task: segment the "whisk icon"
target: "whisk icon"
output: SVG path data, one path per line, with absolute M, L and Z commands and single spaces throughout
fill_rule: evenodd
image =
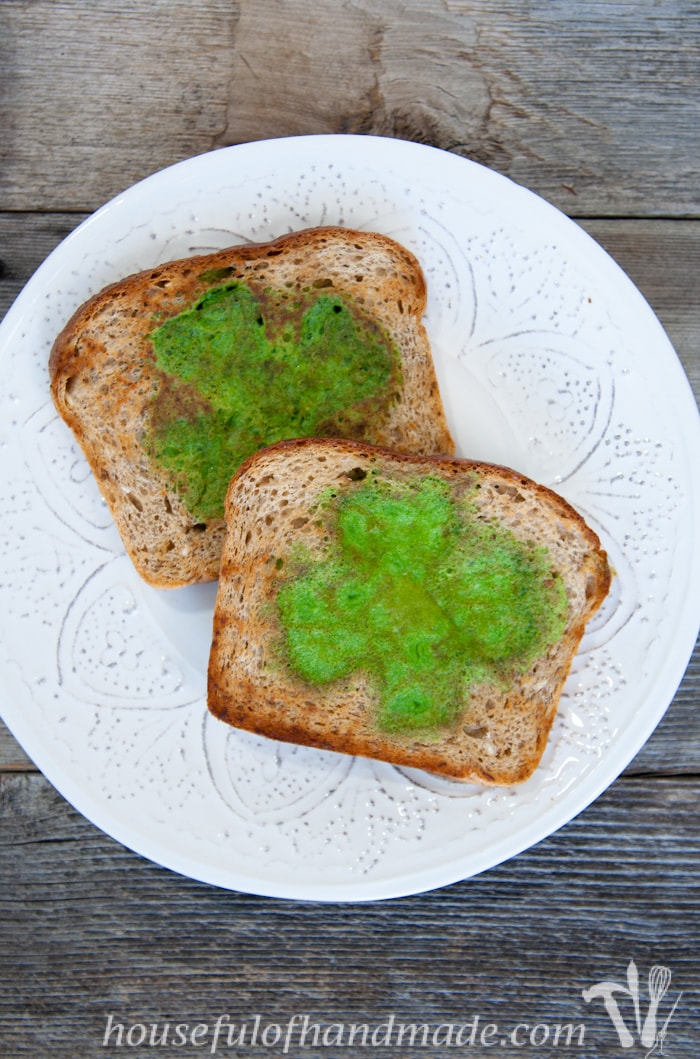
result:
M 649 1007 L 641 1032 L 641 1042 L 643 1046 L 649 1048 L 657 1041 L 657 1014 L 659 1006 L 669 987 L 671 979 L 671 972 L 669 968 L 662 965 L 654 965 L 650 970 L 648 979 L 649 993 Z
M 621 1047 L 628 1050 L 634 1047 L 635 1037 L 626 1023 L 619 1002 L 632 1001 L 635 1026 L 639 1042 L 646 1050 L 646 1059 L 656 1052 L 662 1054 L 669 1024 L 675 1012 L 682 995 L 678 994 L 662 1025 L 658 1027 L 660 1006 L 669 989 L 672 975 L 667 966 L 656 964 L 651 967 L 648 976 L 648 1007 L 643 1022 L 640 1001 L 639 977 L 636 963 L 632 959 L 627 966 L 626 984 L 607 980 L 598 983 L 589 989 L 583 991 L 583 998 L 587 1003 L 596 998 L 601 998 L 618 1035 Z

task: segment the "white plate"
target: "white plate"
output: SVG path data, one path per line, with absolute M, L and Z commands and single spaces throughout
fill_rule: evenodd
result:
M 16 301 L 0 331 L 2 490 L 1 676 L 4 719 L 40 769 L 80 812 L 126 846 L 176 871 L 223 887 L 283 897 L 328 900 L 369 900 L 418 892 L 468 877 L 512 856 L 553 832 L 604 790 L 632 758 L 661 718 L 684 672 L 697 633 L 700 574 L 697 552 L 700 432 L 696 404 L 675 354 L 647 303 L 612 260 L 577 226 L 536 196 L 476 164 L 422 145 L 368 137 L 323 136 L 261 142 L 217 151 L 176 165 L 140 183 L 102 208 L 51 254 Z M 207 715 L 204 694 L 213 587 L 159 593 L 144 586 L 133 572 L 87 466 L 49 399 L 47 360 L 52 341 L 75 307 L 108 282 L 160 261 L 325 223 L 382 231 L 412 248 L 423 264 L 429 287 L 428 327 L 448 416 L 460 454 L 505 463 L 560 491 L 599 531 L 617 573 L 609 600 L 589 628 L 574 665 L 543 762 L 533 778 L 519 788 L 486 790 L 368 761 L 280 745 L 231 730 Z

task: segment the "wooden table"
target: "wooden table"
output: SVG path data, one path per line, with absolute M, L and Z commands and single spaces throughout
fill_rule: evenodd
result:
M 538 846 L 481 876 L 426 895 L 364 906 L 294 903 L 225 892 L 179 877 L 130 853 L 89 824 L 53 790 L 5 729 L 0 740 L 1 880 L 0 1055 L 64 1057 L 98 1056 L 112 1015 L 111 1050 L 122 1050 L 150 1054 L 137 1027 L 171 1024 L 171 1046 L 153 1046 L 160 1055 L 208 1054 L 216 1017 L 284 1027 L 294 1013 L 326 1026 L 326 1038 L 285 1053 L 307 1056 L 437 1056 L 467 1054 L 614 1056 L 622 1052 L 602 1002 L 584 1004 L 581 991 L 604 979 L 622 982 L 633 958 L 643 981 L 654 963 L 671 967 L 675 992 L 683 990 L 663 1054 L 690 1059 L 700 1054 L 697 806 L 700 795 L 700 657 L 697 652 L 659 730 L 614 785 L 578 818 Z M 527 186 L 576 219 L 627 271 L 661 318 L 697 394 L 700 390 L 700 97 L 698 93 L 700 10 L 694 0 L 491 2 L 484 0 L 363 0 L 314 4 L 301 0 L 136 0 L 90 5 L 73 0 L 4 0 L 0 7 L 0 294 L 4 312 L 49 251 L 93 209 L 136 180 L 174 161 L 225 145 L 285 134 L 367 132 L 418 140 L 486 164 Z M 425 1044 L 398 1047 L 381 1027 L 391 1018 L 429 1027 Z M 218 1055 L 253 1056 L 286 1054 L 261 1038 L 227 1048 L 223 1029 Z M 352 1023 L 367 1024 L 376 1037 L 362 1050 L 337 1034 Z M 585 1041 L 554 1042 L 555 1026 L 585 1023 Z M 459 1040 L 448 1047 L 448 1024 L 473 1027 Z M 176 1048 L 175 1023 L 189 1042 Z M 639 1040 L 625 1055 L 645 1055 Z

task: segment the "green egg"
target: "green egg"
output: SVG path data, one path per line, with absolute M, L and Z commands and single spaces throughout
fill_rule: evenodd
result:
M 333 536 L 324 556 L 295 566 L 293 559 L 278 582 L 277 610 L 284 641 L 283 662 L 308 683 L 322 686 L 358 673 L 368 678 L 378 697 L 377 727 L 387 732 L 411 734 L 438 731 L 454 724 L 468 704 L 470 689 L 488 683 L 506 685 L 562 636 L 569 608 L 563 583 L 553 570 L 548 550 L 517 539 L 508 528 L 478 519 L 473 504 L 463 498 L 458 501 L 443 480 L 431 477 L 411 483 L 373 477 L 357 483 L 322 506 Z
M 255 292 L 237 280 L 207 292 L 194 305 L 160 325 L 151 334 L 158 374 L 158 388 L 151 405 L 145 445 L 152 459 L 168 472 L 174 488 L 191 514 L 200 521 L 222 516 L 227 483 L 243 460 L 263 446 L 288 438 L 322 435 L 365 439 L 370 426 L 385 416 L 401 383 L 400 354 L 386 333 L 357 304 L 332 292 L 311 291 L 302 295 L 270 290 Z

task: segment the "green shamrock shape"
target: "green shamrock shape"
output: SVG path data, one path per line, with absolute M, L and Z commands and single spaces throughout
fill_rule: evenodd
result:
M 366 438 L 367 428 L 384 414 L 400 382 L 399 353 L 386 334 L 359 307 L 331 292 L 309 291 L 299 296 L 271 290 L 258 297 L 244 283 L 233 282 L 209 291 L 192 307 L 160 325 L 151 335 L 159 374 L 159 387 L 152 403 L 147 447 L 153 459 L 169 472 L 175 488 L 192 515 L 201 520 L 222 516 L 226 486 L 238 466 L 257 449 L 282 439 L 318 435 Z
M 321 686 L 360 673 L 367 675 L 379 695 L 378 727 L 390 732 L 429 730 L 453 724 L 468 701 L 469 689 L 484 683 L 507 684 L 515 672 L 524 669 L 561 636 L 566 622 L 567 600 L 562 580 L 553 572 L 547 549 L 520 541 L 505 527 L 477 520 L 470 502 L 455 503 L 446 482 L 432 477 L 410 485 L 374 477 L 354 487 L 332 502 L 333 540 L 323 558 L 314 559 L 300 551 L 290 557 L 277 594 L 278 613 L 284 633 L 286 663 L 304 680 Z

